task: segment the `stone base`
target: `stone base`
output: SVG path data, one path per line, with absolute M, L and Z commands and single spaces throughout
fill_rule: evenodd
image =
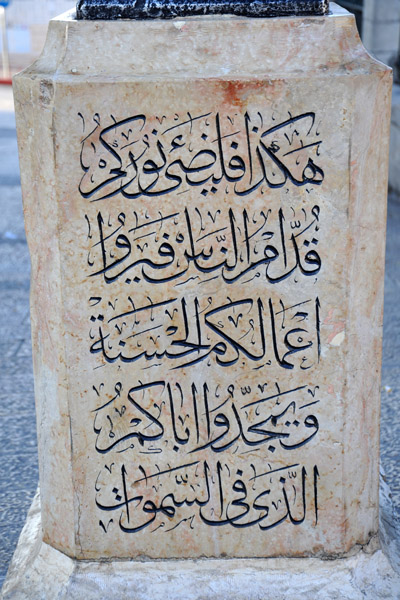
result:
M 349 557 L 329 561 L 316 558 L 295 559 L 291 558 L 263 559 L 132 561 L 75 561 L 44 543 L 41 538 L 41 524 L 39 495 L 36 496 L 28 515 L 2 591 L 2 600 L 107 600 L 111 598 L 121 600 L 231 600 L 363 600 L 400 599 L 400 556 L 398 550 L 398 535 L 387 486 L 382 481 L 381 490 L 381 538 L 382 548 L 369 552 L 364 549 Z

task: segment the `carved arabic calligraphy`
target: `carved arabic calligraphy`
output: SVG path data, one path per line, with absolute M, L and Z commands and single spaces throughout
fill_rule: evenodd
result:
M 88 266 L 95 266 L 91 276 L 103 275 L 105 282 L 110 283 L 124 276 L 134 274 L 153 284 L 163 284 L 176 279 L 179 285 L 186 283 L 188 275 L 196 276 L 200 283 L 212 275 L 220 276 L 225 283 L 248 283 L 250 277 L 261 277 L 271 284 L 279 283 L 294 273 L 304 276 L 316 276 L 321 268 L 321 259 L 317 251 L 320 211 L 319 205 L 315 205 L 309 210 L 303 209 L 287 216 L 281 208 L 275 216 L 270 208 L 249 215 L 247 210 L 239 211 L 218 209 L 213 213 L 207 209 L 195 208 L 169 214 L 158 211 L 157 219 L 151 219 L 147 213 L 141 222 L 136 211 L 119 214 L 116 221 L 99 211 L 93 224 L 88 218 L 92 242 L 88 258 Z
M 321 359 L 321 303 L 317 285 L 324 268 L 324 255 L 320 248 L 324 215 L 315 192 L 326 178 L 321 163 L 322 140 L 315 112 L 267 118 L 260 112 L 224 114 L 211 111 L 195 115 L 188 111 L 185 115 L 155 116 L 139 114 L 118 120 L 112 114 L 106 122 L 96 113 L 92 125 L 80 114 L 84 130 L 80 158 L 82 174 L 78 190 L 85 204 L 88 355 L 95 360 L 92 390 L 93 450 L 103 463 L 94 486 L 94 501 L 99 513 L 99 526 L 106 536 L 116 529 L 122 534 L 165 534 L 179 527 L 194 531 L 199 527 L 255 527 L 265 532 L 283 523 L 300 524 L 307 518 L 317 527 L 319 469 L 315 454 L 306 451 L 315 447 L 322 424 L 317 411 L 324 395 L 317 376 Z M 302 202 L 293 203 L 293 190 L 303 190 Z
M 223 117 L 218 113 L 210 112 L 193 117 L 189 111 L 183 119 L 176 114 L 172 125 L 164 121 L 165 117 L 152 119 L 140 114 L 121 120 L 103 128 L 98 114 L 95 118 L 96 127 L 82 140 L 81 155 L 81 166 L 84 172 L 79 188 L 81 195 L 93 201 L 102 200 L 120 194 L 127 199 L 133 200 L 142 197 L 152 198 L 167 194 L 183 192 L 194 187 L 202 186 L 201 194 L 213 193 L 214 186 L 233 183 L 232 192 L 238 196 L 247 196 L 262 187 L 279 188 L 289 183 L 300 187 L 308 184 L 321 185 L 325 174 L 316 161 L 322 141 L 316 126 L 316 115 L 311 112 L 292 117 L 272 126 L 265 127 L 263 117 L 259 112 L 253 120 L 248 114 Z

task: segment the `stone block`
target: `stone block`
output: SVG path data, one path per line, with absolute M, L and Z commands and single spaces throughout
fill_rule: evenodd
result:
M 72 563 L 64 555 L 83 560 L 302 557 L 346 557 L 359 547 L 375 543 L 378 531 L 378 487 L 379 395 L 386 201 L 391 72 L 371 58 L 360 44 L 353 17 L 333 4 L 329 16 L 260 19 L 224 16 L 145 21 L 76 21 L 73 11 L 51 21 L 45 49 L 38 62 L 15 78 L 16 110 L 27 235 L 32 259 L 32 325 L 38 426 L 43 540 L 49 553 L 61 550 L 68 574 Z

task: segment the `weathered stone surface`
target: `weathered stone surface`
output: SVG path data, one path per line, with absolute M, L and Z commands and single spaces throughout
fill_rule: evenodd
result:
M 107 20 L 124 19 L 169 18 L 202 15 L 231 14 L 252 17 L 271 17 L 295 15 L 318 15 L 327 14 L 329 7 L 329 0 L 203 0 L 79 0 L 77 4 L 77 19 L 103 19 Z
M 398 598 L 400 594 L 400 578 L 388 560 L 396 562 L 396 549 L 387 557 L 381 549 L 369 548 L 357 551 L 350 557 L 327 561 L 316 558 L 290 559 L 207 559 L 179 561 L 74 561 L 41 541 L 40 510 L 38 496 L 33 504 L 12 562 L 3 590 L 3 600 L 79 600 L 107 600 L 111 597 L 116 597 L 120 600 L 212 600 L 216 597 L 237 600 L 315 600 L 386 600 Z
M 17 113 L 26 221 L 34 275 L 32 299 L 44 541 L 74 557 L 88 559 L 141 557 L 157 558 L 343 555 L 375 538 L 378 528 L 378 438 L 380 354 L 387 155 L 391 73 L 372 60 L 361 47 L 351 15 L 333 5 L 330 16 L 263 20 L 229 17 L 180 19 L 172 21 L 78 22 L 68 15 L 52 21 L 44 54 L 35 65 L 16 78 Z

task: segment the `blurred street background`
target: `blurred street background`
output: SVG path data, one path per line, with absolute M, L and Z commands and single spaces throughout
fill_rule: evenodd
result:
M 7 22 L 8 64 L 0 61 L 0 456 L 0 588 L 4 578 L 38 483 L 36 436 L 29 311 L 29 294 L 30 260 L 24 230 L 12 90 L 10 85 L 1 82 L 1 73 L 3 68 L 3 80 L 9 80 L 11 74 L 30 64 L 40 52 L 44 42 L 48 19 L 74 6 L 71 0 L 13 0 L 5 9 Z M 388 216 L 382 382 L 381 459 L 391 489 L 396 512 L 400 515 L 400 339 L 400 84 L 394 87 L 391 140 L 390 185 Z M 377 57 L 393 67 L 398 79 L 400 24 L 400 0 L 344 0 L 339 3 L 355 13 L 364 44 Z M 3 58 L 5 45 L 0 44 Z

